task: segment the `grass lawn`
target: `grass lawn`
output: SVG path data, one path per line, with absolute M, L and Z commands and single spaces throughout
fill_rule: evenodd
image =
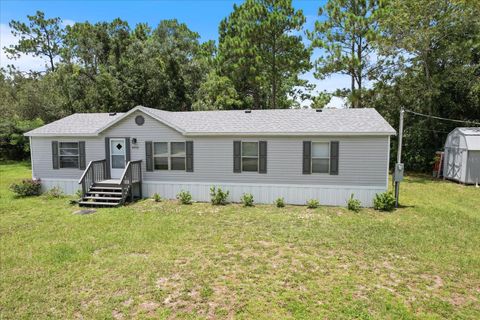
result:
M 49 200 L 44 197 L 15 199 L 7 187 L 11 182 L 31 175 L 27 164 L 0 165 L 0 234 L 1 238 L 0 315 L 2 319 L 25 318 L 97 319 L 164 318 L 344 319 L 351 318 L 374 319 L 432 319 L 449 318 L 480 319 L 480 189 L 416 176 L 408 177 L 402 185 L 401 199 L 404 207 L 392 213 L 383 213 L 364 208 L 360 213 L 352 213 L 343 208 L 323 207 L 314 210 L 291 206 L 281 209 L 268 205 L 244 208 L 237 204 L 214 208 L 209 204 L 180 205 L 172 201 L 156 202 L 145 200 L 118 209 L 101 209 L 90 215 L 75 215 L 71 213 L 79 208 L 68 204 L 68 198 Z

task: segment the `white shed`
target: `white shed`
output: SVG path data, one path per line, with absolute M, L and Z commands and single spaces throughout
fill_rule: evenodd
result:
M 444 166 L 443 170 L 445 178 L 468 184 L 480 183 L 480 127 L 464 127 L 454 129 L 447 137 L 445 145 Z

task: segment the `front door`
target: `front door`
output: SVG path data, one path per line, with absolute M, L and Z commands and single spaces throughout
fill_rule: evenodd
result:
M 126 143 L 124 138 L 111 138 L 110 141 L 110 171 L 112 179 L 117 179 L 121 178 L 121 176 L 125 168 L 126 162 Z

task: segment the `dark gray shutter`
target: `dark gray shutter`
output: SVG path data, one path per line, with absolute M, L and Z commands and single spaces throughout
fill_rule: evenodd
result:
M 129 137 L 125 137 L 126 156 L 126 163 L 127 163 L 131 160 L 130 143 L 130 139 Z
M 105 140 L 105 151 L 106 169 L 107 167 L 106 172 L 105 174 L 107 179 L 110 179 L 111 175 L 110 174 L 110 138 L 106 137 Z
M 233 172 L 236 173 L 240 173 L 241 171 L 241 141 L 233 141 Z
M 339 142 L 337 141 L 331 141 L 330 146 L 330 175 L 338 175 L 339 151 Z
M 267 141 L 259 141 L 259 173 L 267 173 Z
M 303 174 L 311 174 L 311 141 L 303 141 Z
M 186 171 L 188 172 L 192 172 L 194 171 L 193 162 L 193 151 L 194 153 L 193 146 L 193 141 L 186 141 Z
M 52 163 L 53 169 L 59 169 L 59 164 L 58 147 L 58 141 L 52 141 Z
M 153 171 L 153 158 L 152 141 L 147 141 L 145 142 L 146 160 L 146 171 Z
M 79 141 L 79 168 L 80 170 L 84 170 L 86 167 L 86 163 L 85 146 L 85 141 Z

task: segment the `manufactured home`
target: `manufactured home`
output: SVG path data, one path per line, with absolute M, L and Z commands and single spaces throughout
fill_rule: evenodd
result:
M 218 186 L 230 192 L 230 201 L 238 202 L 243 193 L 252 193 L 256 203 L 270 203 L 282 196 L 288 204 L 303 204 L 310 199 L 318 199 L 321 204 L 344 206 L 352 193 L 365 206 L 371 206 L 375 194 L 387 191 L 389 166 L 390 136 L 396 132 L 375 109 L 326 109 L 322 110 L 304 109 L 225 111 L 171 112 L 138 106 L 125 113 L 77 113 L 26 133 L 30 138 L 33 179 L 41 179 L 44 190 L 57 186 L 70 195 L 81 189 L 83 205 L 117 205 L 132 197 L 150 197 L 155 193 L 172 200 L 180 190 L 190 191 L 195 201 L 209 201 L 210 186 Z
M 447 137 L 445 145 L 443 174 L 446 179 L 452 180 L 466 184 L 476 184 L 480 183 L 480 127 L 461 127 L 453 130 Z

